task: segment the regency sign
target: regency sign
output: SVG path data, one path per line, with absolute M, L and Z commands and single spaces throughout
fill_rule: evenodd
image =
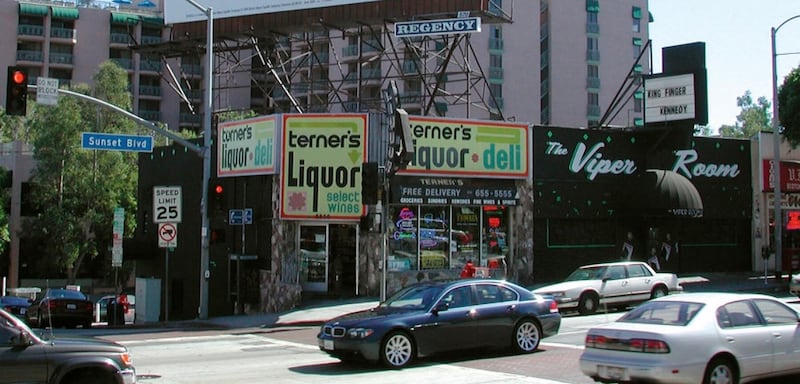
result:
M 269 116 L 230 122 L 219 123 L 217 133 L 217 177 L 275 174 L 275 152 L 276 116 Z
M 513 180 L 470 179 L 452 178 L 426 178 L 398 176 L 392 179 L 391 188 L 391 202 L 398 204 L 443 205 L 465 206 L 470 205 L 499 205 L 512 206 L 517 205 L 518 200 L 517 189 Z
M 437 118 L 422 116 L 409 116 L 410 127 L 415 144 L 414 157 L 406 169 L 398 172 L 399 175 L 429 175 L 462 177 L 460 176 L 523 179 L 530 176 L 529 141 L 529 125 L 522 123 L 514 123 L 487 121 Z
M 401 22 L 395 23 L 395 33 L 396 37 L 430 36 L 435 35 L 463 33 L 472 33 L 481 32 L 481 17 L 467 17 L 463 18 Z
M 280 164 L 281 186 L 280 218 L 284 219 L 307 220 L 335 220 L 358 221 L 363 214 L 365 208 L 361 201 L 361 167 L 367 156 L 367 114 L 284 114 L 282 118 L 282 160 Z

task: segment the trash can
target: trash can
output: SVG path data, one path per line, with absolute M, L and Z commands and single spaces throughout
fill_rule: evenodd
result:
M 125 321 L 124 317 L 125 311 L 124 305 L 116 299 L 111 299 L 108 304 L 107 310 L 108 326 L 121 326 L 125 325 Z

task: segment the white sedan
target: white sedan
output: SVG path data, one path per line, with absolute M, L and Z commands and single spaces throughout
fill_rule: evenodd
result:
M 743 383 L 774 376 L 800 373 L 800 316 L 797 311 L 771 296 L 756 294 L 722 293 L 687 293 L 680 295 L 662 297 L 640 305 L 612 323 L 592 328 L 587 332 L 584 351 L 580 358 L 580 368 L 584 374 L 600 382 L 696 383 Z
M 580 267 L 569 275 L 563 282 L 534 289 L 533 293 L 552 296 L 556 299 L 560 310 L 576 309 L 582 314 L 594 314 L 601 305 L 616 307 L 623 307 L 666 295 L 672 293 L 681 292 L 682 288 L 678 282 L 678 277 L 672 273 L 656 273 L 647 263 L 632 261 L 595 264 Z

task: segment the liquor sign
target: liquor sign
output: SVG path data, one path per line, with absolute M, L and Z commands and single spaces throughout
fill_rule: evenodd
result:
M 528 178 L 530 174 L 529 124 L 488 121 L 439 118 L 420 116 L 409 116 L 410 128 L 415 145 L 414 157 L 405 169 L 397 172 L 398 175 L 405 175 L 502 178 L 521 179 Z
M 282 158 L 280 164 L 281 190 L 280 215 L 281 219 L 324 220 L 335 220 L 358 221 L 365 212 L 365 207 L 361 200 L 362 164 L 367 158 L 367 135 L 368 119 L 366 114 L 284 114 L 282 118 Z
M 275 167 L 276 117 L 268 116 L 218 124 L 217 143 L 217 177 L 275 174 Z

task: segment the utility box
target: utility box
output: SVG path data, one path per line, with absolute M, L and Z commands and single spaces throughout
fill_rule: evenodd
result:
M 134 324 L 140 324 L 155 323 L 159 321 L 161 312 L 161 279 L 151 278 L 136 278 L 136 285 L 135 287 L 137 303 Z

